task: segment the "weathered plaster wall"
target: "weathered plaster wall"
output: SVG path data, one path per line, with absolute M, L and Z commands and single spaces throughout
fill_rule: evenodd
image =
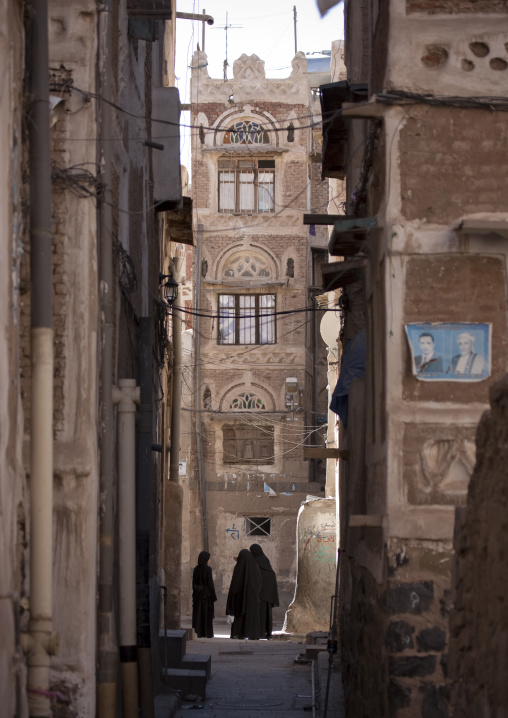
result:
M 297 547 L 298 577 L 294 597 L 286 613 L 284 630 L 290 633 L 304 634 L 315 630 L 328 631 L 330 627 L 330 599 L 335 593 L 337 554 L 335 519 L 335 499 L 310 499 L 301 505 L 298 516 L 297 529 Z
M 507 8 L 506 0 L 482 0 L 472 3 L 467 0 L 391 0 L 390 5 L 390 37 L 398 39 L 389 43 L 385 88 L 403 89 L 422 93 L 426 92 L 446 96 L 497 96 L 508 67 L 508 55 L 505 47 L 506 33 L 499 19 L 504 20 Z
M 375 138 L 376 121 L 350 131 L 350 151 L 354 157 L 360 136 L 366 140 L 365 158 L 354 158 L 348 178 L 349 201 L 359 216 L 376 216 L 381 230 L 369 233 L 364 305 L 350 308 L 349 314 L 368 318 L 365 424 L 352 417 L 347 439 L 350 452 L 340 496 L 357 515 L 356 524 L 340 528 L 350 561 L 341 574 L 343 644 L 349 712 L 354 715 L 444 718 L 449 715 L 448 616 L 450 606 L 452 543 L 455 508 L 464 504 L 475 459 L 474 432 L 486 404 L 489 387 L 507 370 L 507 253 L 502 234 L 467 234 L 459 229 L 462 219 L 506 221 L 503 181 L 507 170 L 505 152 L 507 120 L 502 113 L 454 106 L 451 102 L 435 108 L 422 103 L 385 107 Z M 508 66 L 503 29 L 499 26 L 503 3 L 417 2 L 393 0 L 370 30 L 384 34 L 372 40 L 371 75 L 381 87 L 442 96 L 498 96 L 501 79 Z M 408 322 L 492 322 L 492 377 L 476 383 L 418 381 L 413 375 L 404 325 Z M 360 6 L 348 8 L 348 39 L 352 60 L 350 80 L 358 79 L 366 33 Z M 467 681 L 472 670 L 469 634 L 461 613 L 457 621 L 457 656 L 465 675 L 461 698 L 465 707 Z M 366 204 L 352 202 L 351 192 L 366 189 Z M 463 613 L 470 600 L 463 583 Z M 362 187 L 361 174 L 368 167 L 369 179 Z M 349 518 L 346 507 L 340 520 Z M 367 439 L 361 447 L 361 430 Z
M 27 706 L 16 685 L 23 685 L 26 679 L 24 657 L 19 644 L 19 631 L 27 622 L 20 617 L 23 612 L 19 601 L 26 602 L 27 589 L 26 576 L 26 517 L 27 513 L 25 479 L 22 461 L 22 426 L 23 418 L 19 369 L 21 351 L 19 341 L 20 301 L 20 259 L 23 248 L 22 183 L 21 179 L 22 139 L 23 9 L 5 0 L 0 3 L 0 59 L 3 75 L 0 85 L 0 197 L 0 328 L 0 395 L 2 399 L 0 411 L 0 543 L 2 547 L 0 566 L 0 625 L 3 629 L 0 644 L 0 693 L 3 711 L 8 715 L 26 715 Z
M 63 92 L 65 109 L 52 129 L 52 157 L 55 167 L 61 171 L 53 191 L 55 372 L 54 411 L 55 444 L 54 449 L 54 625 L 60 636 L 60 650 L 52 661 L 52 686 L 66 698 L 69 715 L 92 716 L 95 708 L 96 590 L 96 557 L 98 466 L 96 412 L 97 408 L 97 271 L 96 208 L 92 199 L 80 198 L 69 190 L 67 168 L 77 165 L 88 169 L 95 166 L 96 150 L 93 142 L 68 142 L 68 138 L 94 138 L 96 134 L 96 114 L 92 102 L 84 102 L 81 95 Z M 58 95 L 58 83 L 68 77 L 81 89 L 95 91 L 96 7 L 92 2 L 77 5 L 51 1 L 49 9 L 50 66 L 53 70 L 52 91 Z M 25 395 L 26 415 L 30 417 L 27 391 Z
M 469 486 L 466 506 L 457 512 L 454 547 L 455 551 L 452 602 L 453 606 L 450 616 L 450 677 L 453 681 L 452 700 L 453 716 L 463 718 L 471 716 L 504 715 L 508 705 L 506 637 L 508 630 L 505 600 L 508 576 L 506 549 L 507 483 L 507 410 L 508 384 L 506 375 L 490 388 L 490 410 L 483 415 L 476 434 L 477 461 Z

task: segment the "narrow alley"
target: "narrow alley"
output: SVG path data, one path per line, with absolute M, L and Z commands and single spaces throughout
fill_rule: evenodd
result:
M 258 0 L 253 4 L 186 0 L 4 0 L 0 17 L 0 272 L 0 718 L 182 718 L 195 709 L 206 718 L 508 718 L 508 519 L 508 0 Z
M 187 643 L 187 656 L 207 654 L 211 655 L 211 676 L 206 686 L 206 696 L 193 693 L 182 696 L 182 704 L 175 714 L 176 718 L 185 718 L 190 710 L 200 709 L 202 718 L 218 718 L 225 716 L 244 718 L 296 718 L 304 714 L 320 717 L 324 715 L 329 662 L 327 650 L 316 648 L 317 658 L 305 661 L 305 638 L 299 637 L 289 640 L 279 634 L 271 641 L 249 641 L 233 640 L 228 637 L 228 626 L 218 624 L 214 639 L 195 639 Z M 345 714 L 339 670 L 339 661 L 335 659 L 332 665 L 326 718 L 345 718 Z M 169 701 L 161 695 L 155 718 L 167 718 L 170 713 Z

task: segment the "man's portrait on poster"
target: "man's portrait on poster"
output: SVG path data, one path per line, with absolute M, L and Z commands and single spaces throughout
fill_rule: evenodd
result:
M 412 363 L 412 371 L 416 378 L 425 381 L 480 381 L 491 375 L 491 323 L 426 323 L 424 324 L 406 324 L 405 329 L 411 353 Z

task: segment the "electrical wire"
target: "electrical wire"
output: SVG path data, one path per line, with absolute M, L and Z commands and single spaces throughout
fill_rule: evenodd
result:
M 289 315 L 306 312 L 318 312 L 337 311 L 336 307 L 327 308 L 318 306 L 314 307 L 311 306 L 303 308 L 273 312 L 265 311 L 263 308 L 263 313 L 250 315 L 229 313 L 221 314 L 202 313 L 189 308 L 176 306 L 172 308 L 182 313 L 186 313 L 192 316 L 196 316 L 213 319 L 242 319 L 257 318 L 261 320 L 265 318 L 269 319 L 272 317 Z M 234 312 L 234 308 L 224 308 L 225 312 Z
M 192 124 L 152 117 L 129 110 L 100 95 L 89 90 L 85 90 L 74 85 L 71 85 L 66 88 L 60 87 L 60 91 L 67 89 L 79 93 L 88 98 L 103 102 L 120 112 L 134 118 L 152 122 L 168 126 L 181 128 L 194 129 L 198 131 L 213 132 L 221 132 L 225 133 L 230 131 L 230 127 L 216 127 Z M 338 109 L 330 112 L 326 119 L 316 120 L 308 124 L 294 126 L 295 131 L 300 130 L 315 128 L 333 121 L 336 116 L 340 116 L 342 110 Z M 122 141 L 137 140 L 141 141 L 148 138 L 126 138 L 122 137 L 116 138 L 103 138 L 99 136 L 91 138 L 65 138 L 77 141 Z M 290 119 L 292 123 L 315 117 L 318 113 L 311 113 Z M 287 132 L 287 127 L 271 127 L 267 132 Z M 168 135 L 167 139 L 176 138 L 174 135 Z M 158 139 L 165 139 L 161 135 Z
M 431 93 L 415 93 L 403 90 L 391 90 L 391 91 L 377 94 L 375 99 L 377 103 L 386 104 L 402 104 L 406 103 L 415 104 L 422 103 L 437 106 L 444 106 L 460 108 L 477 109 L 484 109 L 508 111 L 508 97 L 504 96 L 469 96 L 465 97 L 457 96 L 449 96 L 435 95 Z

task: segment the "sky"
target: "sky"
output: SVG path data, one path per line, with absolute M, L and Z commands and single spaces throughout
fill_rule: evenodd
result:
M 226 12 L 228 25 L 234 26 L 227 30 L 228 77 L 233 78 L 233 62 L 244 53 L 248 55 L 255 54 L 265 61 L 265 72 L 267 77 L 288 77 L 291 72 L 291 61 L 295 53 L 294 20 L 293 9 L 296 5 L 297 23 L 297 50 L 306 53 L 319 53 L 323 50 L 330 50 L 332 41 L 343 38 L 343 9 L 342 4 L 333 8 L 321 19 L 315 0 L 260 0 L 250 3 L 227 0 L 177 0 L 177 11 L 202 14 L 203 10 L 214 18 L 214 26 L 205 25 L 205 51 L 208 57 L 208 71 L 211 78 L 223 78 L 223 65 L 226 55 Z M 202 47 L 202 22 L 177 19 L 176 38 L 176 73 L 181 103 L 189 102 L 190 64 L 198 42 Z M 190 170 L 188 133 L 182 132 L 182 163 Z M 189 113 L 182 113 L 182 122 L 188 122 Z

